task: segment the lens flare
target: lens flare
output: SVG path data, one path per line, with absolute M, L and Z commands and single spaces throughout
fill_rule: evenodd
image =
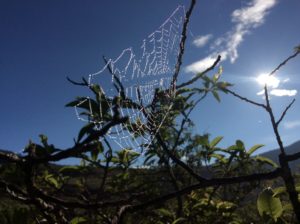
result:
M 263 85 L 267 85 L 269 87 L 273 88 L 277 88 L 279 86 L 280 82 L 280 80 L 274 76 L 272 74 L 271 76 L 267 74 L 263 74 L 259 75 L 256 79 L 256 80 L 259 84 L 265 86 Z

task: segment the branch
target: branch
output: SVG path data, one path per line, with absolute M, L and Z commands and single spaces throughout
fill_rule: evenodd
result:
M 77 82 L 72 80 L 68 77 L 66 77 L 69 82 L 75 85 L 82 86 L 88 86 L 88 81 L 87 83 L 86 79 L 82 78 L 83 82 Z
M 104 126 L 98 131 L 96 131 L 92 134 L 87 137 L 82 143 L 78 144 L 73 147 L 59 152 L 53 155 L 48 156 L 46 157 L 38 158 L 34 158 L 35 163 L 41 163 L 53 161 L 57 161 L 71 157 L 75 157 L 81 154 L 82 153 L 87 152 L 91 149 L 91 145 L 88 144 L 91 143 L 91 142 L 103 136 L 108 132 L 110 128 L 116 125 L 126 122 L 128 118 L 127 117 L 124 117 L 120 118 L 115 118 Z
M 166 201 L 174 198 L 175 197 L 189 193 L 194 190 L 201 189 L 213 186 L 234 184 L 238 183 L 247 182 L 249 182 L 274 179 L 280 176 L 282 172 L 280 168 L 278 168 L 273 171 L 266 173 L 262 173 L 254 174 L 243 176 L 236 177 L 222 178 L 216 178 L 208 180 L 206 180 L 197 184 L 189 186 L 178 191 L 173 192 L 143 203 L 136 205 L 131 206 L 127 208 L 126 212 L 135 212 L 135 211 L 143 209 L 156 204 L 159 204 Z
M 31 203 L 31 201 L 26 193 L 20 189 L 16 186 L 12 184 L 10 184 L 3 180 L 0 180 L 0 188 L 4 189 L 8 195 L 12 197 L 12 198 L 23 202 L 24 203 Z
M 249 98 L 243 97 L 242 96 L 238 94 L 233 91 L 226 88 L 225 90 L 229 93 L 238 98 L 242 100 L 243 101 L 247 102 L 256 106 L 262 107 L 262 108 L 266 109 L 266 105 L 259 103 L 256 102 L 248 99 Z
M 184 22 L 182 31 L 181 35 L 180 50 L 178 55 L 177 62 L 175 67 L 175 71 L 173 77 L 173 78 L 171 85 L 171 89 L 172 87 L 174 92 L 176 88 L 176 83 L 180 70 L 185 49 L 185 44 L 187 36 L 187 27 L 193 10 L 196 3 L 196 0 L 191 0 L 191 3 L 189 8 L 185 16 L 185 20 Z
M 285 160 L 288 161 L 292 161 L 300 159 L 300 152 L 295 153 L 290 155 L 285 155 Z
M 280 123 L 283 119 L 287 112 L 293 104 L 295 101 L 295 99 L 293 99 L 291 103 L 286 107 L 281 116 L 279 120 L 276 122 L 276 126 L 278 127 Z
M 107 68 L 109 72 L 113 77 L 113 80 L 116 81 L 117 85 L 116 86 L 115 81 L 113 84 L 118 92 L 124 99 L 126 98 L 125 94 L 125 90 L 123 85 L 119 78 L 118 77 L 113 71 L 111 65 L 108 60 L 107 60 L 105 56 L 103 56 L 103 59 L 104 61 L 107 66 Z M 118 89 L 120 88 L 121 90 Z
M 156 139 L 157 139 L 159 144 L 161 145 L 163 149 L 167 154 L 176 164 L 180 166 L 190 174 L 196 179 L 201 182 L 201 181 L 205 181 L 206 179 L 195 173 L 190 167 L 175 156 L 168 148 L 162 139 L 159 133 L 156 134 Z
M 2 150 L 1 148 L 0 153 L 0 160 L 3 160 L 7 162 L 12 162 L 17 163 L 24 162 L 24 159 L 18 155 L 12 152 L 6 151 L 8 150 Z
M 290 60 L 294 58 L 299 54 L 300 54 L 300 50 L 297 50 L 296 52 L 287 58 L 274 69 L 269 75 L 270 76 L 274 74 L 283 66 Z
M 101 195 L 104 191 L 104 187 L 108 176 L 109 166 L 109 162 L 110 164 L 113 155 L 112 154 L 113 150 L 110 145 L 110 144 L 106 139 L 105 137 L 104 140 L 104 141 L 109 149 L 108 150 L 105 155 L 106 163 L 104 169 L 104 171 L 102 179 L 98 192 L 97 196 L 97 200 L 99 200 Z
M 195 77 L 188 81 L 177 86 L 178 89 L 191 84 L 198 80 L 203 75 L 210 71 L 214 69 L 216 65 L 220 62 L 221 58 L 221 57 L 219 54 L 218 56 L 214 63 L 208 68 L 204 71 L 196 75 Z
M 131 200 L 132 202 L 132 196 L 126 199 L 122 199 L 115 201 L 100 202 L 90 203 L 92 202 L 87 203 L 83 203 L 79 201 L 69 201 L 65 200 L 52 196 L 51 196 L 39 189 L 35 187 L 34 186 L 34 191 L 37 197 L 41 198 L 44 201 L 52 203 L 68 208 L 74 208 L 91 209 L 95 209 L 111 207 L 116 207 L 121 205 L 128 204 Z
M 121 117 L 123 118 L 114 117 L 114 119 L 104 126 L 98 131 L 93 132 L 93 133 L 86 138 L 81 144 L 82 145 L 88 144 L 89 143 L 94 140 L 98 139 L 98 138 L 103 136 L 108 132 L 111 127 L 124 123 L 128 120 L 128 117 Z

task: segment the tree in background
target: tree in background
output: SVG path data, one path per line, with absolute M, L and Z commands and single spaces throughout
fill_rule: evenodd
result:
M 90 103 L 81 103 L 83 98 L 78 98 L 68 104 L 68 107 L 78 106 L 83 110 L 82 114 L 88 117 L 90 122 L 80 130 L 74 145 L 66 149 L 60 149 L 49 143 L 46 136 L 40 135 L 40 144 L 30 142 L 26 147 L 24 156 L 7 151 L 0 151 L 0 158 L 3 162 L 0 169 L 0 186 L 2 197 L 0 216 L 4 223 L 88 223 L 240 223 L 296 223 L 300 221 L 300 204 L 298 198 L 297 178 L 292 175 L 288 162 L 300 159 L 300 153 L 287 156 L 277 129 L 294 100 L 285 108 L 279 119 L 275 118 L 269 99 L 268 86 L 264 86 L 265 103 L 261 104 L 244 97 L 233 91 L 230 83 L 221 80 L 222 67 L 213 75 L 208 74 L 219 64 L 221 57 L 217 57 L 215 62 L 208 68 L 185 83 L 176 84 L 183 57 L 188 23 L 196 1 L 192 0 L 185 18 L 175 72 L 169 90 L 156 89 L 152 103 L 144 106 L 142 101 L 137 103 L 126 97 L 122 83 L 108 65 L 108 70 L 114 78 L 114 87 L 118 90 L 118 94 L 112 98 L 107 97 L 99 85 L 91 85 L 84 79 L 80 82 L 69 81 L 74 84 L 90 89 L 94 96 L 90 101 L 94 109 L 91 115 Z M 269 115 L 276 139 L 280 148 L 279 167 L 267 158 L 252 155 L 263 145 L 255 145 L 248 150 L 240 139 L 227 148 L 218 147 L 222 137 L 211 138 L 210 134 L 201 135 L 193 131 L 194 124 L 189 115 L 210 93 L 220 102 L 219 92 L 231 95 L 266 111 Z M 146 151 L 141 153 L 128 148 L 117 151 L 106 137 L 111 128 L 120 124 L 128 131 L 136 134 L 136 138 L 153 134 L 153 140 Z M 137 134 L 133 129 L 141 124 L 132 121 L 120 113 L 120 108 L 135 108 L 144 112 L 146 118 L 149 114 L 156 114 L 156 121 L 149 131 Z M 71 166 L 56 165 L 54 163 L 68 158 L 81 158 L 81 165 Z M 270 73 L 271 77 L 284 65 L 300 53 L 300 48 L 297 46 L 295 53 L 282 62 Z M 112 113 L 100 114 L 99 108 L 104 108 L 108 101 L 112 106 Z M 156 123 L 162 123 L 159 129 Z M 98 123 L 104 124 L 99 128 Z M 173 105 L 170 111 L 169 104 Z M 278 187 L 273 190 L 271 186 Z

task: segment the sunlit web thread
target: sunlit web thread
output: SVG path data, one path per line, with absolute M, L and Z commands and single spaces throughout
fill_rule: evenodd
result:
M 175 96 L 171 91 L 175 91 L 171 86 L 177 60 L 180 48 L 181 34 L 185 16 L 185 11 L 184 6 L 178 6 L 159 28 L 145 38 L 139 50 L 139 55 L 134 52 L 133 48 L 124 49 L 116 59 L 109 59 L 103 68 L 97 72 L 89 75 L 88 82 L 90 86 L 97 84 L 101 86 L 101 90 L 105 93 L 109 107 L 108 112 L 113 116 L 113 108 L 112 101 L 115 96 L 121 96 L 121 92 L 116 90 L 113 86 L 116 82 L 116 76 L 124 87 L 124 93 L 127 99 L 133 102 L 141 103 L 145 106 L 141 108 L 132 108 L 120 107 L 120 115 L 129 117 L 130 122 L 125 125 L 123 124 L 115 126 L 108 131 L 108 137 L 118 146 L 122 149 L 127 148 L 136 150 L 148 147 L 151 142 L 154 135 L 160 128 L 172 107 L 172 102 L 170 99 L 168 109 L 158 124 L 157 117 L 149 108 L 145 114 L 145 108 L 152 103 L 156 89 L 167 90 L 166 97 Z M 100 106 L 96 114 L 100 114 L 100 119 L 94 119 L 95 112 L 91 104 L 90 98 L 86 96 L 75 108 L 78 119 L 88 122 L 94 122 L 99 130 L 104 123 L 105 110 Z M 82 113 L 79 108 L 81 103 L 88 103 L 90 112 L 88 115 Z

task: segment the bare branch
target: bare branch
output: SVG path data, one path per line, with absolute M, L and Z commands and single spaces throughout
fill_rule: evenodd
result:
M 0 153 L 0 159 L 5 161 L 8 162 L 13 162 L 17 163 L 24 162 L 24 159 L 18 155 L 12 152 L 6 150 L 2 150 L 1 148 Z
M 47 193 L 42 191 L 42 190 L 35 187 L 33 187 L 33 189 L 37 197 L 41 198 L 42 200 L 62 206 L 66 208 L 75 208 L 92 209 L 96 209 L 108 207 L 115 207 L 126 204 L 130 203 L 135 195 L 130 196 L 129 198 L 117 200 L 118 201 L 109 201 L 90 203 L 92 202 L 86 203 L 84 203 L 80 201 L 70 201 L 55 197 L 55 196 L 48 195 Z
M 22 190 L 16 186 L 12 184 L 10 184 L 3 180 L 0 180 L 0 188 L 4 189 L 8 195 L 12 197 L 12 198 L 20 201 L 24 203 L 31 203 L 31 201 L 28 196 L 27 193 Z
M 293 104 L 295 101 L 295 99 L 293 99 L 291 103 L 286 107 L 282 114 L 280 118 L 276 123 L 277 128 L 278 127 L 280 123 L 283 119 L 285 116 L 287 112 Z
M 171 89 L 172 87 L 174 92 L 176 88 L 176 82 L 181 68 L 182 60 L 184 54 L 185 48 L 185 43 L 187 36 L 187 27 L 193 10 L 196 3 L 196 0 L 191 0 L 191 3 L 189 8 L 187 12 L 186 13 L 182 31 L 181 35 L 180 50 L 178 55 L 177 62 L 175 67 L 175 71 L 173 77 L 173 78 L 171 85 Z
M 66 77 L 69 82 L 75 85 L 82 86 L 88 86 L 88 82 L 83 78 L 82 77 L 83 82 L 77 82 L 73 80 L 72 80 L 68 77 Z
M 124 99 L 126 98 L 125 94 L 125 90 L 123 85 L 119 78 L 118 77 L 113 71 L 111 65 L 110 65 L 108 60 L 103 55 L 103 59 L 105 63 L 107 66 L 107 68 L 109 72 L 113 77 L 113 81 L 114 81 L 113 85 L 114 85 L 116 89 Z M 121 90 L 118 89 L 120 88 Z
M 285 155 L 285 159 L 288 161 L 292 161 L 300 159 L 300 150 L 299 148 L 299 152 L 298 152 L 294 154 L 289 155 Z
M 280 149 L 281 153 L 279 156 L 279 162 L 282 169 L 282 174 L 281 176 L 285 184 L 289 198 L 293 208 L 295 214 L 297 218 L 298 222 L 300 222 L 300 203 L 298 199 L 298 194 L 296 190 L 294 176 L 293 178 L 292 172 L 288 163 L 288 162 L 285 157 L 285 149 L 283 145 L 282 141 L 275 118 L 270 102 L 269 97 L 267 85 L 266 86 L 265 84 L 264 89 L 266 104 L 266 110 L 270 116 L 271 122 L 276 139 Z
M 264 104 L 258 103 L 254 101 L 250 100 L 249 99 L 238 94 L 231 90 L 226 88 L 225 90 L 229 93 L 238 98 L 244 101 L 254 105 L 257 106 L 261 107 L 265 109 L 266 109 L 266 106 Z
M 294 58 L 299 54 L 300 54 L 300 52 L 298 49 L 296 52 L 287 58 L 274 69 L 269 75 L 269 76 L 273 75 L 283 66 L 290 60 Z
M 249 175 L 236 177 L 222 178 L 216 178 L 208 180 L 203 181 L 197 184 L 189 186 L 178 191 L 173 192 L 154 199 L 141 204 L 135 205 L 132 206 L 127 208 L 126 212 L 134 212 L 148 207 L 157 204 L 159 204 L 166 201 L 174 198 L 178 196 L 178 195 L 182 195 L 187 194 L 194 190 L 201 189 L 214 186 L 222 185 L 226 185 L 238 183 L 249 182 L 257 181 L 274 179 L 280 176 L 282 172 L 280 168 L 278 168 L 273 171 L 266 173 L 257 173 Z
M 193 83 L 203 76 L 205 74 L 210 71 L 214 69 L 216 65 L 220 62 L 221 58 L 221 57 L 219 54 L 218 56 L 214 63 L 208 68 L 204 71 L 196 75 L 195 77 L 188 81 L 177 86 L 178 89 L 184 87 Z

